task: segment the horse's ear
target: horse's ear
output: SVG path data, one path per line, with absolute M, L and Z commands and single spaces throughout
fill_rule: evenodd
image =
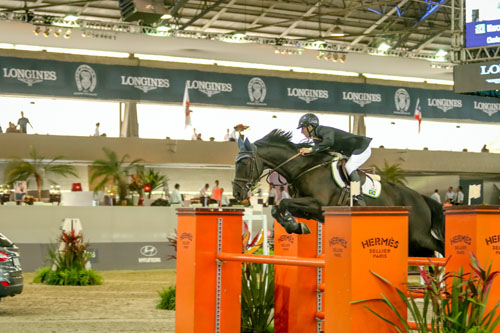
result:
M 253 149 L 252 145 L 248 139 L 249 138 L 245 138 L 244 144 L 244 148 L 248 151 L 252 151 Z
M 238 148 L 240 151 L 243 150 L 244 146 L 244 143 L 242 139 L 240 138 L 238 138 Z

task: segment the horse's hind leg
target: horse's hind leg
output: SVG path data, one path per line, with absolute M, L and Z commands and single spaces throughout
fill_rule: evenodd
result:
M 444 243 L 441 241 L 435 238 L 431 235 L 425 237 L 421 237 L 418 242 L 414 241 L 419 245 L 413 246 L 410 245 L 410 256 L 429 257 L 434 257 L 434 251 L 441 253 L 444 257 Z M 411 250 L 414 249 L 420 249 L 418 250 Z

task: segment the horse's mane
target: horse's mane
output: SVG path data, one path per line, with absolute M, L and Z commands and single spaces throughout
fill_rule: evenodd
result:
M 292 132 L 288 131 L 284 131 L 280 129 L 274 129 L 269 133 L 261 139 L 255 142 L 256 146 L 263 145 L 283 145 L 293 149 L 304 147 L 309 147 L 309 144 L 296 144 L 291 141 L 292 136 Z

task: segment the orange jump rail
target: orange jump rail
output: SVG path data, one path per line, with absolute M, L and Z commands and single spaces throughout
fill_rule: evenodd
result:
M 302 258 L 287 256 L 280 256 L 258 255 L 243 254 L 231 253 L 217 253 L 217 259 L 223 261 L 233 261 L 240 262 L 261 263 L 266 264 L 285 265 L 294 266 L 317 267 L 325 267 L 325 260 L 318 258 Z
M 432 266 L 430 265 L 439 266 L 445 266 L 447 258 L 438 258 L 418 257 L 409 257 L 408 260 L 408 265 L 413 266 Z

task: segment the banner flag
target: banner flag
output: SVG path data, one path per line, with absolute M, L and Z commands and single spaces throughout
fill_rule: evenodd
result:
M 415 109 L 414 118 L 418 120 L 419 127 L 418 128 L 418 133 L 420 133 L 421 127 L 422 115 L 420 106 L 419 102 L 420 100 L 418 97 Z
M 183 101 L 183 107 L 185 114 L 185 128 L 186 128 L 192 124 L 191 121 L 191 115 L 192 111 L 190 108 L 190 104 L 188 88 L 188 81 L 186 81 L 184 96 Z

